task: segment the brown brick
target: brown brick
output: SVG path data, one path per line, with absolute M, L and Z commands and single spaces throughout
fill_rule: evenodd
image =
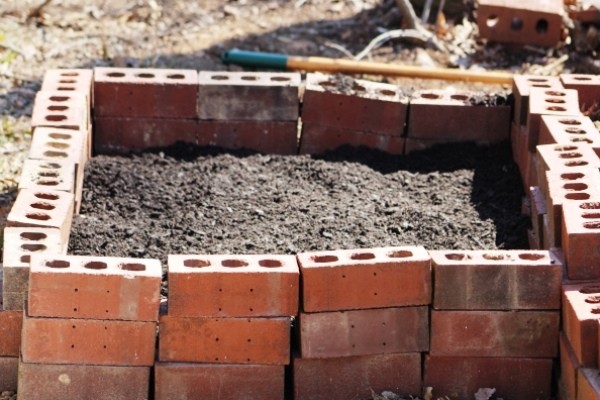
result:
M 276 365 L 252 365 L 218 364 L 168 363 L 158 362 L 155 366 L 155 384 L 154 400 L 184 399 L 191 400 L 211 399 L 218 400 L 242 399 L 255 400 L 284 400 L 284 367 Z
M 150 322 L 79 319 L 43 318 L 24 316 L 21 349 L 22 361 L 36 363 L 136 366 L 150 366 L 154 365 L 156 323 Z
M 553 360 L 532 358 L 460 357 L 426 356 L 424 372 L 424 386 L 434 387 L 434 397 L 451 396 L 461 399 L 472 399 L 479 388 L 496 388 L 495 397 L 516 400 L 551 399 L 551 379 Z
M 529 93 L 531 88 L 556 89 L 563 89 L 561 82 L 559 77 L 551 76 L 525 75 L 514 75 L 513 82 L 512 93 L 514 97 L 514 114 L 513 121 L 517 124 L 523 126 L 527 123 L 529 108 Z
M 134 367 L 62 364 L 41 364 L 29 363 L 21 361 L 19 365 L 19 374 L 18 395 L 19 399 L 28 400 L 81 399 L 141 400 L 147 400 L 149 396 L 150 367 Z
M 0 357 L 4 358 L 7 357 L 18 357 L 21 339 L 22 321 L 23 311 L 10 311 L 6 310 L 2 311 L 0 309 Z
M 600 75 L 580 74 L 561 74 L 560 77 L 562 83 L 565 88 L 577 90 L 578 94 L 579 102 L 581 105 L 583 111 L 593 107 L 594 103 L 600 102 Z
M 196 144 L 200 146 L 216 146 L 227 149 L 247 149 L 268 154 L 276 154 L 293 155 L 298 153 L 298 121 L 274 121 L 252 120 L 245 121 L 237 120 L 201 120 L 198 124 L 198 131 L 196 137 Z
M 387 308 L 317 313 L 301 313 L 299 325 L 301 354 L 303 358 L 331 358 L 375 354 L 392 353 L 405 353 L 427 351 L 429 347 L 429 319 L 428 306 L 418 307 Z
M 298 314 L 299 273 L 295 256 L 270 255 L 201 255 L 197 256 L 170 255 L 168 276 L 169 286 L 169 316 L 215 316 L 238 317 L 277 316 L 294 316 Z
M 564 117 L 552 115 L 543 115 L 541 118 L 539 144 L 560 144 L 564 145 L 573 144 L 587 144 L 591 146 L 597 155 L 600 155 L 600 133 L 590 118 L 582 115 L 580 116 Z
M 588 202 L 568 203 L 563 204 L 562 214 L 563 214 L 561 235 L 562 239 L 562 245 L 567 263 L 567 274 L 569 279 L 576 280 L 595 280 L 600 279 L 600 230 L 600 199 L 596 198 Z
M 294 388 L 294 400 L 320 400 L 343 399 L 370 398 L 373 392 L 378 393 L 389 391 L 402 396 L 407 395 L 418 396 L 421 391 L 421 353 L 397 353 L 351 357 L 319 359 L 294 358 L 293 364 Z
M 577 371 L 581 366 L 568 339 L 564 333 L 560 333 L 560 338 L 559 344 L 560 352 L 560 363 L 561 379 L 568 399 L 577 399 Z
M 599 336 L 598 321 L 600 318 L 600 307 L 598 304 L 600 297 L 600 282 L 590 283 L 568 284 L 563 285 L 563 301 L 562 318 L 563 330 L 571 345 L 574 353 L 579 363 L 584 367 L 598 368 Z
M 578 378 L 577 382 L 578 388 L 578 395 L 577 400 L 600 400 L 600 371 L 597 369 L 586 368 L 582 368 L 578 370 Z
M 0 357 L 0 392 L 7 391 L 12 392 L 16 392 L 17 388 L 18 376 L 18 357 Z
M 431 317 L 431 342 L 430 354 L 437 356 L 494 357 L 556 357 L 557 349 L 560 317 L 559 312 L 539 311 L 433 311 Z
M 77 92 L 85 94 L 91 100 L 91 93 L 93 77 L 93 69 L 72 69 L 49 69 L 45 72 L 40 91 L 55 91 L 67 94 L 71 92 Z
M 198 362 L 248 364 L 281 365 L 289 365 L 290 351 L 290 317 L 254 318 L 219 318 L 197 317 L 179 317 L 161 314 L 160 321 L 159 361 L 172 362 Z
M 297 255 L 302 277 L 302 299 L 304 312 L 334 311 L 356 309 L 419 305 L 425 305 L 431 303 L 431 282 L 430 259 L 424 248 L 419 246 L 326 251 L 301 253 Z
M 234 120 L 265 121 L 296 121 L 299 116 L 299 88 L 301 81 L 300 73 L 258 72 L 252 72 L 200 71 L 198 80 L 199 84 L 198 101 L 198 115 L 201 120 L 217 120 L 221 121 Z
M 558 310 L 561 305 L 561 285 L 563 269 L 561 263 L 549 251 L 530 251 L 508 250 L 487 251 L 471 250 L 443 250 L 429 252 L 432 261 L 434 280 L 434 298 L 433 305 L 436 310 Z
M 112 68 L 104 67 L 96 67 L 94 71 L 94 85 L 93 89 L 94 97 L 94 116 L 99 117 L 156 118 L 183 119 L 196 119 L 196 104 L 198 93 L 198 73 L 194 70 L 172 69 Z
M 158 321 L 158 316 L 162 270 L 160 260 L 149 259 L 82 256 L 37 255 L 31 258 L 29 283 L 28 314 L 33 317 L 45 317 L 129 320 L 134 321 Z

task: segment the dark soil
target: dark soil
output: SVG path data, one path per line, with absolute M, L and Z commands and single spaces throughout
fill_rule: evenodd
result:
M 168 254 L 202 254 L 231 253 L 236 254 L 285 253 L 342 248 L 361 248 L 404 245 L 423 245 L 428 249 L 465 249 L 528 248 L 525 235 L 529 220 L 520 214 L 522 191 L 518 173 L 511 159 L 508 143 L 483 148 L 468 144 L 443 146 L 404 157 L 392 156 L 373 150 L 346 148 L 319 157 L 262 155 L 244 152 L 226 152 L 214 149 L 195 149 L 183 146 L 127 157 L 97 156 L 87 166 L 81 216 L 76 217 L 73 224 L 69 252 L 73 254 L 159 258 L 165 263 Z

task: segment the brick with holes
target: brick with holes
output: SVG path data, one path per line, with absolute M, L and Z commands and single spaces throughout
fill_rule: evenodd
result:
M 531 88 L 554 89 L 564 89 L 559 77 L 551 76 L 525 75 L 515 75 L 513 79 L 512 92 L 514 99 L 514 109 L 513 122 L 519 126 L 524 126 L 527 122 L 529 110 L 529 97 Z
M 565 88 L 577 90 L 580 104 L 582 109 L 584 112 L 597 106 L 600 101 L 600 75 L 582 74 L 561 74 L 560 77 L 562 83 Z
M 284 367 L 277 365 L 250 365 L 195 363 L 170 363 L 158 362 L 154 369 L 154 400 L 184 399 L 204 399 L 225 400 L 229 399 L 284 400 Z
M 442 140 L 458 142 L 471 141 L 482 143 L 495 143 L 509 138 L 511 125 L 511 107 L 503 103 L 500 98 L 489 100 L 499 102 L 495 104 L 478 98 L 475 94 L 468 92 L 453 92 L 441 90 L 416 91 L 410 102 L 407 133 L 408 138 L 417 139 Z M 466 119 L 469 123 L 465 124 Z
M 89 131 L 91 123 L 89 100 L 85 93 L 77 92 L 72 92 L 66 93 L 58 91 L 41 91 L 37 92 L 33 109 L 31 127 L 49 127 L 62 128 L 72 130 L 80 130 Z
M 562 117 L 581 116 L 576 90 L 566 89 L 554 89 L 530 88 L 529 111 L 527 122 L 528 140 L 528 147 L 529 151 L 535 151 L 536 147 L 539 143 L 539 137 L 542 115 L 553 115 Z
M 419 305 L 425 305 L 431 303 L 431 281 L 430 258 L 426 250 L 420 246 L 395 247 L 328 251 L 298 253 L 297 257 L 302 277 L 302 304 L 304 312 L 336 311 L 344 310 Z
M 578 387 L 577 396 L 577 400 L 600 400 L 600 372 L 596 367 L 595 369 L 589 368 L 582 368 L 577 371 L 577 389 Z
M 298 312 L 299 271 L 295 256 L 271 255 L 170 255 L 168 261 L 169 301 L 169 316 L 205 316 L 238 317 L 276 316 L 295 316 Z
M 196 105 L 198 93 L 198 74 L 195 70 L 173 69 L 149 69 L 98 67 L 94 69 L 93 97 L 94 117 L 156 118 L 185 119 L 196 119 Z
M 406 139 L 399 136 L 382 135 L 369 132 L 316 124 L 317 123 L 303 123 L 299 151 L 300 154 L 317 154 L 336 149 L 343 146 L 364 147 L 380 150 L 392 154 L 403 154 Z
M 564 203 L 562 207 L 562 222 L 561 241 L 564 252 L 567 265 L 567 275 L 570 280 L 591 280 L 600 279 L 600 200 L 596 199 L 586 202 Z
M 399 396 L 419 395 L 421 391 L 421 353 L 393 353 L 350 357 L 317 359 L 293 358 L 293 381 L 294 400 L 320 400 L 370 398 L 373 393 L 380 393 L 384 391 L 391 391 Z
M 332 358 L 374 354 L 423 352 L 429 350 L 429 316 L 428 307 L 423 306 L 415 307 L 392 307 L 373 309 L 342 311 L 311 313 L 301 313 L 299 320 L 299 331 L 301 354 L 302 358 Z
M 568 395 L 568 399 L 577 399 L 577 371 L 581 366 L 569 341 L 565 334 L 561 332 L 559 344 L 560 352 L 560 360 L 561 380 Z
M 266 72 L 249 72 L 201 71 L 198 78 L 199 86 L 197 106 L 199 120 L 212 120 L 225 121 L 230 120 L 269 121 L 296 121 L 299 116 L 299 87 L 301 83 L 301 77 L 299 73 Z
M 45 72 L 40 91 L 53 91 L 68 94 L 72 92 L 77 92 L 85 94 L 91 101 L 91 93 L 93 77 L 93 69 L 78 69 L 73 68 L 69 69 L 49 69 Z
M 28 308 L 28 314 L 33 317 L 82 318 L 141 321 L 158 321 L 158 316 L 162 270 L 160 260 L 150 259 L 79 256 L 58 256 L 50 254 L 32 256 L 30 266 Z
M 86 319 L 51 318 L 31 317 L 24 312 L 21 348 L 22 361 L 30 363 L 76 364 L 93 365 L 134 366 L 150 366 L 154 365 L 156 337 L 156 323 L 145 321 L 129 321 Z
M 598 323 L 600 312 L 600 281 L 586 283 L 568 284 L 563 284 L 563 329 L 577 359 L 581 366 L 596 368 L 598 367 L 598 336 L 600 331 L 598 328 Z
M 551 399 L 551 388 L 553 360 L 548 358 L 517 358 L 495 357 L 455 357 L 427 355 L 425 359 L 423 383 L 425 387 L 432 387 L 435 398 L 449 394 L 458 399 L 472 399 L 477 391 L 481 388 L 496 388 L 494 395 L 500 398 L 515 400 Z
M 428 251 L 432 261 L 434 284 L 433 308 L 441 310 L 560 310 L 561 298 L 562 264 L 550 251 L 497 250 L 493 251 L 471 250 L 438 250 L 440 251 Z
M 407 115 L 408 99 L 397 85 L 355 79 L 348 77 L 309 73 L 306 79 L 306 88 L 303 96 L 302 121 L 312 127 L 318 126 L 333 127 L 345 131 L 356 131 L 383 136 L 392 136 L 399 137 L 403 135 Z
M 290 317 L 246 318 L 211 317 L 181 317 L 169 315 L 160 315 L 160 330 L 161 334 L 158 356 L 160 361 L 173 362 L 194 362 L 240 364 L 277 365 L 287 365 L 290 361 Z
M 508 43 L 554 47 L 562 40 L 563 26 L 563 0 L 540 0 L 525 2 L 517 0 L 478 0 L 477 21 L 480 36 L 490 41 Z
M 438 356 L 497 357 L 532 357 L 551 358 L 557 356 L 557 350 L 560 314 L 558 311 L 471 311 L 442 311 L 432 310 L 431 319 L 431 332 L 430 355 Z
M 29 266 L 31 255 L 43 252 L 54 254 L 66 254 L 68 242 L 63 242 L 60 230 L 48 228 L 26 227 L 6 227 L 4 231 L 4 239 L 2 278 L 2 286 L 3 306 L 5 310 L 13 310 L 22 311 L 24 303 L 27 297 L 29 277 Z
M 539 144 L 560 144 L 564 145 L 573 144 L 588 144 L 593 148 L 597 155 L 600 155 L 600 133 L 591 119 L 586 116 L 579 116 L 565 117 L 550 115 L 543 115 L 541 120 Z
M 298 153 L 298 124 L 296 120 L 291 121 L 239 120 L 200 120 L 198 124 L 198 128 L 195 140 L 198 146 L 216 146 L 227 149 L 247 149 L 267 154 L 276 154 L 293 155 Z
M 150 382 L 151 369 L 147 367 L 138 367 L 103 365 L 85 365 L 46 363 L 31 363 L 21 360 L 18 367 L 19 377 L 18 391 L 20 399 L 52 400 L 59 399 L 100 399 L 123 400 L 147 400 Z
M 541 145 L 537 146 L 538 168 L 537 172 L 538 176 L 544 177 L 545 171 L 555 170 L 568 171 L 572 169 L 576 169 L 581 167 L 596 168 L 600 168 L 600 159 L 589 145 L 585 144 L 569 144 L 567 145 L 553 144 Z

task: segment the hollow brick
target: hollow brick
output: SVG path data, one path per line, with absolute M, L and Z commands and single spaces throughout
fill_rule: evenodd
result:
M 600 75 L 582 74 L 561 74 L 560 77 L 562 83 L 565 88 L 577 90 L 578 94 L 579 102 L 582 108 L 582 111 L 585 111 L 593 106 L 600 101 Z
M 597 304 L 600 297 L 600 283 L 595 282 L 593 283 L 567 284 L 563 285 L 563 303 L 562 316 L 563 330 L 571 345 L 574 353 L 579 363 L 584 367 L 598 368 L 598 337 L 599 333 L 598 324 L 598 314 L 600 314 L 600 306 Z
M 586 116 L 576 116 L 566 117 L 551 115 L 543 115 L 541 118 L 539 144 L 560 144 L 564 145 L 573 144 L 587 144 L 592 147 L 597 155 L 600 155 L 600 133 L 591 119 Z
M 568 203 L 564 203 L 562 207 L 562 224 L 561 239 L 567 265 L 567 274 L 569 279 L 576 280 L 591 280 L 600 279 L 600 201 L 591 198 L 589 202 Z
M 549 76 L 527 75 L 515 75 L 513 79 L 512 93 L 514 97 L 514 109 L 513 122 L 521 126 L 526 125 L 529 111 L 529 97 L 531 88 L 554 89 L 564 89 L 559 77 Z
M 577 383 L 578 387 L 577 400 L 600 400 L 600 372 L 598 369 L 586 368 L 582 368 L 578 370 L 578 378 Z
M 561 376 L 560 374 L 561 381 L 567 394 L 567 399 L 577 399 L 577 376 L 578 370 L 581 366 L 568 339 L 564 333 L 561 333 L 559 342 L 560 354 L 560 366 Z
M 49 69 L 45 72 L 40 91 L 51 91 L 62 92 L 66 94 L 73 92 L 84 93 L 91 101 L 91 93 L 93 77 L 93 69 Z
M 89 101 L 86 93 L 72 91 L 67 93 L 59 91 L 39 91 L 36 95 L 31 118 L 31 127 L 46 127 L 61 128 L 71 130 L 76 130 L 89 131 L 91 122 Z

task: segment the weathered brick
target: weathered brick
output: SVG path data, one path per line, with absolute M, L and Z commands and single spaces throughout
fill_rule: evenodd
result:
M 598 367 L 598 347 L 599 336 L 598 321 L 600 318 L 600 282 L 594 283 L 567 284 L 563 285 L 563 301 L 562 318 L 563 330 L 571 345 L 574 353 L 581 366 L 594 368 Z
M 145 400 L 149 399 L 150 367 L 132 367 L 114 366 L 59 364 L 42 363 L 38 364 L 20 361 L 18 372 L 19 377 L 18 392 L 19 399 L 29 400 L 82 399 L 140 400 Z
M 356 131 L 383 136 L 402 137 L 406 120 L 408 105 L 408 99 L 396 85 L 349 78 L 338 78 L 328 75 L 308 73 L 306 80 L 306 88 L 303 96 L 302 121 L 312 126 L 334 127 L 341 131 Z
M 579 101 L 583 112 L 590 108 L 596 103 L 600 102 L 600 75 L 582 74 L 561 74 L 560 77 L 562 83 L 565 88 L 577 90 Z
M 560 352 L 560 362 L 561 380 L 567 395 L 567 399 L 577 399 L 577 376 L 578 370 L 581 366 L 568 339 L 564 333 L 560 333 L 560 338 L 559 344 Z
M 555 357 L 557 353 L 560 313 L 556 312 L 544 311 L 439 311 L 433 310 L 431 317 L 431 333 L 430 354 L 437 356 L 494 357 Z
M 23 311 L 18 311 L 0 310 L 0 357 L 4 358 L 7 357 L 18 357 L 21 338 L 22 320 Z M 2 362 L 0 358 L 0 365 Z
M 180 119 L 196 119 L 196 104 L 198 93 L 198 73 L 194 70 L 172 69 L 153 69 L 98 67 L 94 70 L 93 103 L 95 117 L 159 118 Z
M 539 251 L 500 250 L 494 251 L 461 250 L 429 251 L 432 262 L 434 281 L 433 307 L 437 310 L 559 310 L 561 305 L 562 264 L 550 251 Z
M 317 359 L 293 358 L 294 400 L 320 400 L 343 399 L 370 398 L 373 392 L 378 393 L 389 391 L 402 396 L 407 395 L 418 396 L 421 391 L 421 353 L 395 353 L 352 357 Z
M 160 322 L 159 360 L 170 362 L 199 362 L 245 364 L 286 365 L 290 362 L 290 317 L 254 318 L 222 318 L 200 317 L 179 317 L 167 315 L 160 315 Z
M 562 209 L 562 224 L 561 241 L 567 264 L 567 274 L 569 279 L 576 280 L 589 280 L 600 279 L 600 201 L 593 201 L 598 199 L 593 199 L 590 202 L 564 203 Z
M 154 365 L 156 326 L 155 322 L 80 319 L 46 318 L 30 317 L 24 314 L 21 348 L 22 360 L 29 363 L 78 364 L 92 365 L 149 366 Z
M 276 365 L 247 365 L 225 364 L 173 363 L 157 362 L 154 369 L 154 400 L 184 399 L 191 400 L 211 399 L 218 400 L 242 399 L 255 400 L 284 400 L 284 367 Z
M 84 93 L 91 100 L 91 93 L 93 77 L 93 69 L 72 69 L 49 69 L 45 72 L 40 91 L 52 91 L 63 92 L 67 94 L 71 92 L 77 92 Z
M 600 155 L 600 133 L 590 118 L 586 116 L 580 116 L 564 117 L 552 115 L 543 115 L 541 118 L 539 144 L 560 144 L 564 145 L 573 144 L 587 144 L 591 146 L 597 155 Z
M 431 303 L 431 282 L 430 259 L 424 248 L 419 246 L 326 251 L 301 253 L 297 255 L 302 277 L 302 299 L 304 312 L 334 311 L 356 309 L 419 305 L 425 305 Z
M 578 371 L 577 387 L 578 386 L 577 400 L 600 400 L 600 371 L 597 369 L 585 368 L 581 368 Z
M 513 122 L 522 126 L 526 125 L 528 117 L 529 107 L 529 96 L 531 88 L 556 89 L 563 89 L 563 87 L 559 77 L 551 76 L 525 75 L 515 75 L 513 79 L 512 93 L 514 97 L 514 111 Z
M 575 144 L 563 145 L 555 144 L 553 145 L 541 145 L 537 146 L 538 167 L 538 176 L 544 176 L 546 171 L 558 170 L 566 172 L 584 167 L 589 168 L 600 168 L 600 159 L 589 145 Z
M 299 116 L 299 89 L 301 78 L 299 73 L 200 71 L 198 79 L 199 84 L 198 99 L 198 115 L 201 120 L 229 120 L 296 121 Z
M 31 257 L 29 283 L 28 314 L 33 317 L 43 317 L 109 319 L 139 321 L 158 321 L 158 316 L 162 270 L 160 261 L 150 259 L 81 256 L 59 256 L 50 254 Z
M 403 154 L 406 139 L 399 136 L 379 135 L 368 132 L 353 130 L 332 126 L 320 125 L 313 123 L 303 123 L 299 151 L 300 154 L 317 154 L 336 149 L 344 146 L 363 147 L 378 150 L 392 154 Z
M 551 399 L 551 381 L 553 360 L 540 358 L 458 357 L 432 356 L 425 356 L 424 386 L 433 387 L 435 398 L 446 396 L 461 399 L 472 399 L 479 388 L 495 388 L 494 397 L 515 400 Z
M 298 312 L 299 282 L 299 271 L 295 256 L 269 255 L 170 255 L 168 263 L 169 299 L 169 316 L 216 316 L 239 317 L 274 316 L 295 316 Z
M 96 117 L 94 121 L 93 154 L 120 154 L 152 148 L 166 147 L 181 142 L 192 144 L 196 143 L 196 135 L 198 127 L 198 121 L 191 119 L 159 118 Z
M 429 347 L 429 318 L 428 307 L 424 306 L 414 307 L 389 308 L 328 312 L 312 313 L 301 313 L 299 322 L 301 355 L 304 358 L 330 358 L 389 353 L 405 353 L 427 351 Z
M 247 149 L 268 154 L 279 154 L 290 155 L 298 153 L 298 121 L 280 121 L 250 120 L 246 121 L 236 120 L 200 120 L 198 124 L 198 131 L 196 137 L 196 144 L 202 146 L 216 146 L 228 149 Z
M 16 392 L 17 388 L 18 378 L 18 357 L 0 357 L 0 392 L 7 391 L 12 392 Z
M 70 130 L 76 130 L 89 131 L 90 123 L 90 111 L 89 100 L 85 93 L 72 91 L 67 93 L 59 91 L 39 91 L 36 95 L 31 120 L 31 127 L 45 127 L 62 128 Z
M 506 105 L 491 106 L 484 104 L 478 105 L 474 93 L 464 92 L 457 93 L 440 90 L 435 91 L 429 90 L 416 92 L 410 102 L 407 133 L 407 138 L 424 139 L 434 139 L 451 140 L 456 142 L 471 141 L 482 143 L 492 143 L 501 141 L 509 138 L 511 121 L 511 107 Z

